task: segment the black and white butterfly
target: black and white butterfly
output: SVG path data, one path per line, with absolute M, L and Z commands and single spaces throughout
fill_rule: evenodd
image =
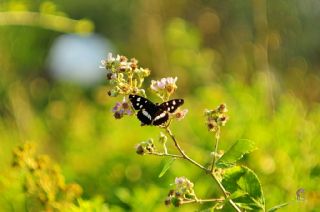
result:
M 161 125 L 167 122 L 169 118 L 169 113 L 171 113 L 175 112 L 177 108 L 181 106 L 184 102 L 184 100 L 182 99 L 175 99 L 164 102 L 160 104 L 156 103 L 156 104 L 153 103 L 149 100 L 141 96 L 137 95 L 131 95 L 130 93 L 129 98 L 135 110 L 139 110 L 137 114 L 138 119 L 142 122 L 142 125 Z

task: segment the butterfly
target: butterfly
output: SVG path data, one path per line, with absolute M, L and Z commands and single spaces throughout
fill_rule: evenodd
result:
M 169 118 L 169 113 L 171 113 L 175 112 L 177 108 L 181 106 L 184 102 L 184 100 L 182 99 L 175 99 L 164 102 L 160 104 L 156 103 L 156 104 L 153 103 L 149 100 L 143 97 L 138 95 L 134 95 L 130 94 L 129 96 L 129 100 L 130 100 L 134 109 L 138 111 L 137 115 L 138 119 L 142 122 L 142 125 L 154 125 L 156 126 L 161 125 L 167 122 Z

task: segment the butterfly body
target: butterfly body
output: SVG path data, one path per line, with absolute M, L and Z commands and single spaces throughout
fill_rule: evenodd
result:
M 155 104 L 153 103 L 149 100 L 141 96 L 135 95 L 129 95 L 129 98 L 131 102 L 134 109 L 138 111 L 137 115 L 138 119 L 142 122 L 142 125 L 154 125 L 156 126 L 161 125 L 167 122 L 169 118 L 169 113 L 171 113 L 175 112 L 177 108 L 181 106 L 184 102 L 184 100 L 182 99 L 175 99 L 159 104 Z

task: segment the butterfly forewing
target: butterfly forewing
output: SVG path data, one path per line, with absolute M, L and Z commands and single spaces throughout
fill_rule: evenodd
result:
M 171 113 L 175 112 L 177 108 L 181 106 L 182 104 L 183 106 L 184 100 L 182 99 L 172 99 L 174 100 L 170 100 L 159 105 L 162 109 Z
M 156 105 L 152 103 L 152 102 L 145 98 L 141 96 L 135 95 L 129 95 L 129 100 L 131 101 L 132 105 L 133 106 L 135 110 L 140 110 L 144 108 L 156 108 Z
M 139 110 L 137 114 L 138 119 L 142 122 L 143 125 L 148 125 L 152 124 L 153 117 L 152 116 L 147 110 L 143 109 L 141 110 Z

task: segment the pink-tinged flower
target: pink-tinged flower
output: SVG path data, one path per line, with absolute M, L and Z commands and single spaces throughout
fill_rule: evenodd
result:
M 194 195 L 194 193 L 193 189 L 194 185 L 190 180 L 185 177 L 177 177 L 175 180 L 175 184 L 176 188 L 175 189 L 175 193 L 185 197 L 188 196 L 190 196 L 189 197 Z
M 153 80 L 151 82 L 151 89 L 155 91 L 158 91 L 164 89 L 166 85 L 164 80 L 157 81 Z
M 114 107 L 113 106 L 112 112 L 116 112 L 116 111 L 120 110 L 122 104 L 119 102 L 118 101 Z
M 184 119 L 184 118 L 188 112 L 188 109 L 182 109 L 184 110 L 180 110 L 174 113 L 174 117 L 179 121 L 183 119 Z
M 175 84 L 178 78 L 177 77 L 173 78 L 172 77 L 168 77 L 166 78 L 167 84 Z
M 170 96 L 177 88 L 176 82 L 178 78 L 176 76 L 175 78 L 171 77 L 166 77 L 168 78 L 163 78 L 161 79 L 156 81 L 154 80 L 151 81 L 151 85 L 150 87 L 158 96 L 164 100 L 167 100 Z
M 155 91 L 157 91 L 170 88 L 171 87 L 175 88 L 174 89 L 178 86 L 176 86 L 177 77 L 173 78 L 172 77 L 168 77 L 166 78 L 162 78 L 162 79 L 157 81 L 153 80 L 151 82 L 151 89 Z
M 179 186 L 177 185 L 183 185 L 184 183 L 187 179 L 184 177 L 176 177 L 175 180 L 175 185 Z
M 131 65 L 131 63 L 126 61 L 122 61 L 124 62 L 120 62 L 119 70 L 122 72 L 126 71 L 127 70 L 131 71 L 132 70 Z

